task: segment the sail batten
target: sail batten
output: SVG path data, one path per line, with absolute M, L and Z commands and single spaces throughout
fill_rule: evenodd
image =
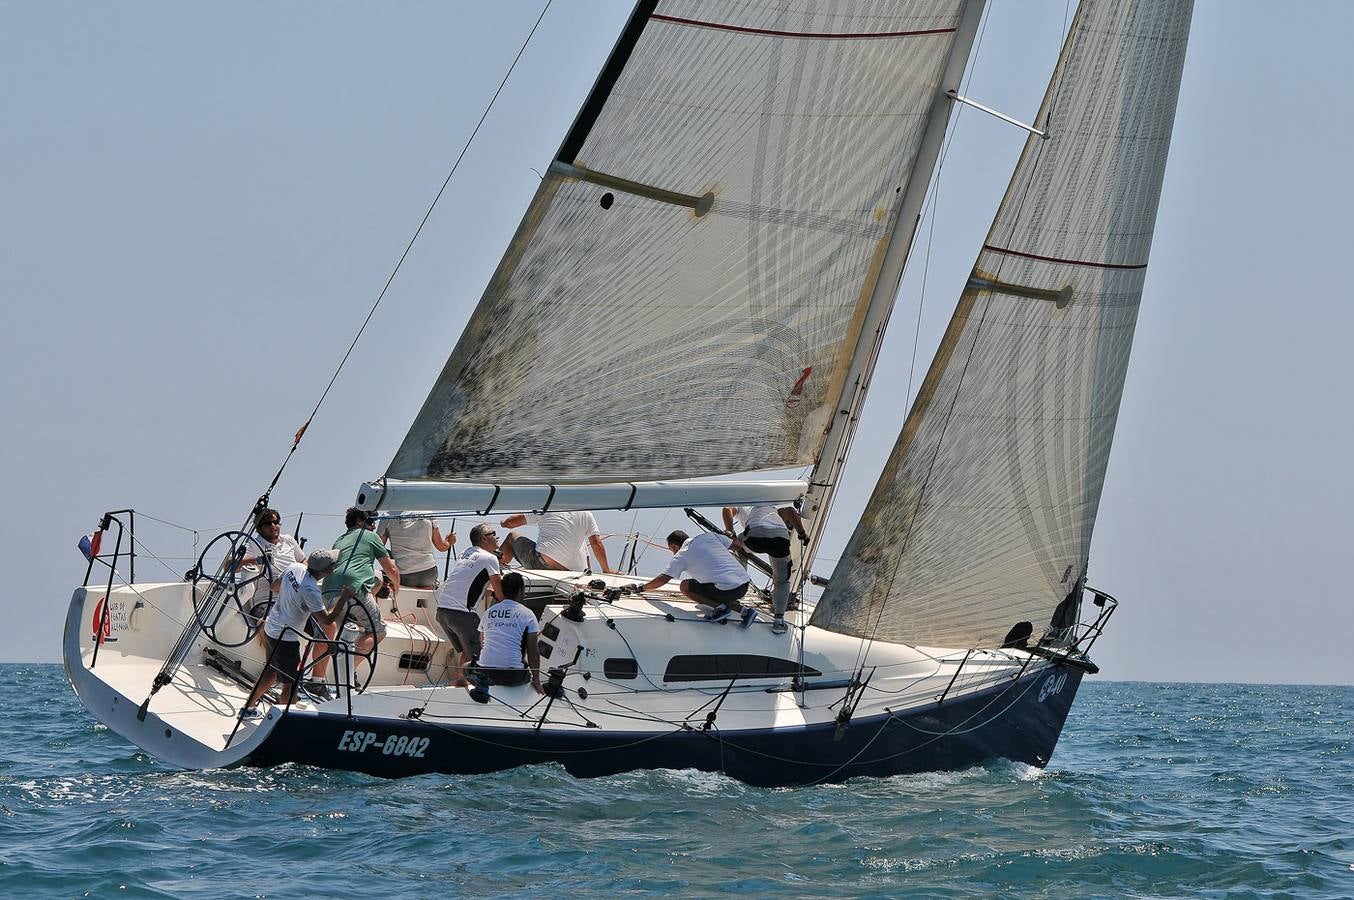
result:
M 1031 135 L 894 450 L 812 620 L 814 625 L 863 637 L 942 647 L 998 647 L 1015 624 L 1028 621 L 1039 630 L 1084 577 L 1135 326 L 1174 116 L 1191 12 L 1189 0 L 1082 0 L 1037 118 L 1050 138 Z
M 463 334 L 386 474 L 389 478 L 564 483 L 590 483 L 699 477 L 813 464 L 832 415 L 874 270 L 894 228 L 960 20 L 964 0 L 797 0 L 772 6 L 727 0 L 666 0 L 638 6 Z

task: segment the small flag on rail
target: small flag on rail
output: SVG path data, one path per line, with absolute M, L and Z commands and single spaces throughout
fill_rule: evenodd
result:
M 88 535 L 82 536 L 77 545 L 80 550 L 87 560 L 92 561 L 99 553 L 102 535 L 102 531 L 96 531 Z

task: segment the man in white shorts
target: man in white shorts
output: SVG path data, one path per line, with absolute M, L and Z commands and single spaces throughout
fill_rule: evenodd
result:
M 437 621 L 453 646 L 448 660 L 452 668 L 453 685 L 465 686 L 464 667 L 480 657 L 479 616 L 473 611 L 487 587 L 496 600 L 503 596 L 501 569 L 497 555 L 498 537 L 491 525 L 479 524 L 470 530 L 471 546 L 461 554 L 446 576 L 438 596 Z
M 539 526 L 537 541 L 511 531 L 503 543 L 502 561 L 505 566 L 516 560 L 522 568 L 563 570 L 583 572 L 589 567 L 586 548 L 590 546 L 602 572 L 612 573 L 596 520 L 590 511 L 572 512 L 549 512 L 541 514 L 515 514 L 501 520 L 501 527 L 512 529 L 528 525 Z

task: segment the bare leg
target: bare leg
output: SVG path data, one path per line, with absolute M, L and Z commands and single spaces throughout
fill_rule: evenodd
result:
M 257 685 L 252 692 L 245 704 L 246 709 L 255 707 L 260 698 L 272 687 L 276 680 L 276 673 L 270 666 L 261 677 Z
M 323 650 L 319 650 L 313 642 L 308 649 L 312 652 L 317 652 L 321 654 L 318 660 L 312 669 L 310 678 L 314 681 L 323 681 L 329 664 L 330 646 L 324 646 Z M 332 623 L 325 623 L 320 626 L 326 638 L 330 640 L 334 639 L 338 630 L 338 624 Z
M 513 561 L 514 557 L 513 552 L 514 542 L 517 537 L 516 532 L 510 532 L 500 543 L 500 559 L 501 565 L 505 567 Z

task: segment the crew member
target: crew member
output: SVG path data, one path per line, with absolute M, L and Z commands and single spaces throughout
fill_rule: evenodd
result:
M 535 524 L 539 529 L 536 542 L 515 532 L 509 533 L 503 544 L 502 562 L 505 566 L 515 560 L 525 569 L 550 569 L 583 572 L 589 567 L 586 547 L 590 546 L 602 572 L 612 573 L 595 517 L 588 511 L 511 515 L 501 521 L 501 527 L 512 529 Z
M 736 613 L 740 614 L 743 627 L 748 629 L 755 620 L 756 612 L 752 606 L 744 607 L 741 602 L 749 587 L 750 579 L 732 551 L 741 549 L 741 541 L 711 531 L 691 537 L 681 530 L 675 530 L 667 536 L 668 549 L 675 555 L 665 572 L 633 590 L 640 593 L 658 588 L 685 573 L 690 576 L 680 582 L 680 592 L 693 601 L 713 607 L 708 619 L 721 623 Z
M 360 633 L 353 650 L 364 658 L 386 634 L 386 626 L 380 610 L 370 593 L 377 581 L 373 564 L 378 562 L 392 583 L 392 590 L 397 593 L 400 586 L 400 574 L 386 547 L 370 529 L 373 522 L 372 514 L 352 506 L 345 514 L 345 524 L 348 530 L 335 541 L 334 548 L 341 554 L 334 570 L 322 582 L 322 591 L 327 601 L 347 587 L 352 589 L 353 598 L 347 606 L 347 621 L 353 623 Z M 322 681 L 326 662 L 322 661 L 315 666 L 316 679 Z M 329 631 L 328 636 L 332 638 L 335 631 Z
M 774 615 L 771 631 L 776 634 L 784 634 L 787 629 L 784 616 L 789 604 L 791 559 L 790 550 L 790 529 L 795 529 L 802 544 L 808 544 L 808 537 L 798 512 L 793 506 L 777 507 L 769 505 L 746 507 L 727 507 L 722 511 L 727 534 L 734 535 L 735 518 L 740 527 L 737 533 L 742 544 L 748 551 L 766 555 L 770 563 L 773 581 L 773 601 Z
M 537 693 L 544 693 L 540 678 L 539 628 L 535 614 L 521 602 L 525 594 L 525 581 L 519 572 L 510 572 L 502 577 L 503 599 L 491 606 L 486 612 L 481 629 L 483 633 L 483 648 L 479 658 L 479 669 L 493 685 L 517 686 L 530 682 Z
M 454 686 L 465 686 L 464 669 L 480 657 L 479 616 L 473 611 L 487 588 L 496 600 L 503 597 L 500 563 L 497 556 L 498 540 L 496 532 L 491 525 L 480 523 L 470 530 L 470 547 L 460 556 L 447 574 L 438 597 L 437 622 L 453 645 L 448 657 Z
M 280 532 L 280 514 L 274 509 L 266 508 L 256 512 L 254 541 L 260 552 L 241 557 L 240 566 L 259 566 L 266 558 L 270 571 L 271 581 L 260 579 L 250 604 L 250 614 L 260 618 L 265 614 L 266 604 L 280 592 L 282 576 L 291 565 L 306 562 L 307 558 L 296 538 Z M 260 630 L 258 638 L 261 645 L 264 640 L 264 635 Z
M 393 518 L 382 518 L 377 529 L 377 534 L 388 545 L 400 575 L 400 582 L 403 587 L 434 588 L 437 581 L 437 559 L 434 552 L 446 553 L 457 539 L 454 531 L 447 540 L 430 518 L 403 518 L 400 512 L 389 513 Z
M 282 575 L 280 592 L 267 617 L 263 627 L 270 664 L 247 700 L 241 714 L 241 720 L 258 718 L 257 702 L 277 680 L 284 684 L 281 702 L 285 705 L 294 701 L 300 666 L 299 640 L 312 618 L 323 627 L 330 628 L 344 613 L 346 603 L 353 595 L 352 586 L 346 586 L 336 595 L 331 606 L 327 606 L 317 580 L 333 571 L 340 554 L 334 549 L 317 549 L 310 554 L 305 563 L 291 564 Z

